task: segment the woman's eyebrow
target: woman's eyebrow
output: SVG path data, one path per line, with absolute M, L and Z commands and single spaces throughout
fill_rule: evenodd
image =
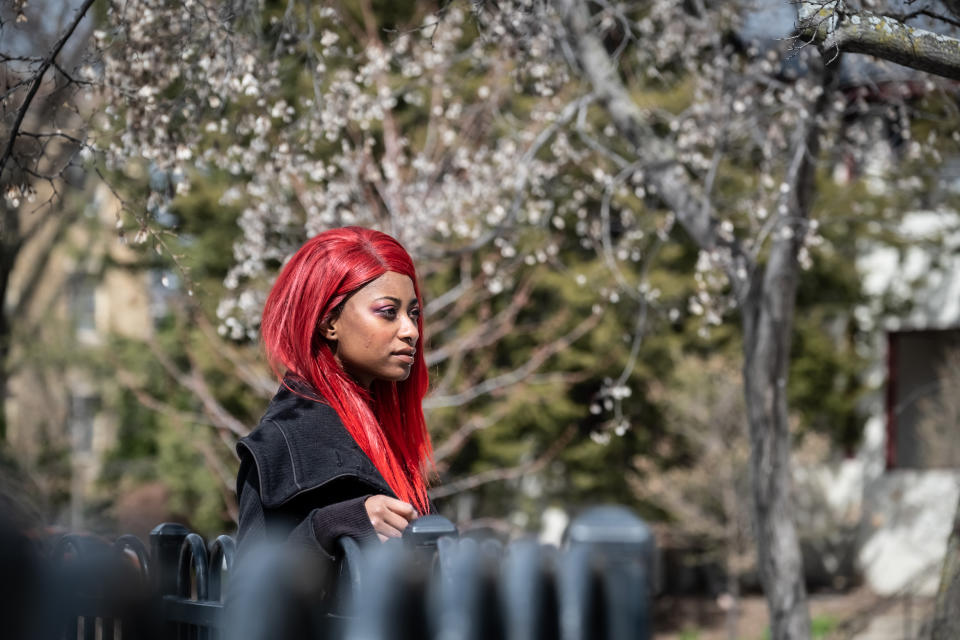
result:
M 389 301 L 399 306 L 401 306 L 402 303 L 400 299 L 392 296 L 382 296 L 375 299 L 374 302 L 377 302 L 385 300 Z M 410 307 L 415 306 L 419 306 L 419 302 L 417 298 L 413 297 L 410 301 L 408 305 Z

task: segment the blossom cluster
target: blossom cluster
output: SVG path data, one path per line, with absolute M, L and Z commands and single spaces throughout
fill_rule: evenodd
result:
M 813 111 L 824 90 L 813 49 L 791 50 L 791 43 L 745 36 L 738 31 L 746 10 L 741 2 L 590 2 L 592 26 L 644 117 L 648 144 L 663 152 L 652 161 L 632 147 L 595 99 L 595 81 L 574 60 L 577 43 L 556 3 L 527 0 L 446 5 L 436 14 L 417 14 L 414 25 L 387 30 L 336 9 L 289 2 L 283 14 L 240 6 L 215 9 L 200 0 L 113 0 L 107 24 L 94 37 L 103 64 L 89 71 L 104 87 L 93 141 L 114 168 L 147 161 L 151 178 L 150 211 L 157 212 L 196 180 L 215 175 L 226 181 L 220 203 L 238 209 L 240 233 L 218 311 L 221 334 L 237 341 L 255 337 L 264 297 L 279 266 L 305 238 L 333 225 L 359 224 L 381 228 L 397 236 L 424 266 L 477 254 L 464 277 L 484 289 L 483 297 L 510 296 L 523 269 L 549 264 L 596 293 L 595 307 L 626 306 L 639 316 L 650 306 L 672 323 L 684 317 L 701 318 L 704 333 L 721 322 L 737 303 L 737 287 L 755 275 L 747 266 L 760 263 L 773 242 L 794 241 L 801 266 L 810 268 L 813 248 L 824 244 L 818 224 L 794 216 L 798 195 L 790 170 L 799 131 L 812 120 L 820 129 L 832 163 L 863 166 L 876 156 L 877 128 L 896 122 L 909 154 L 937 146 L 912 140 L 906 107 L 877 119 L 874 105 L 862 93 L 833 91 L 825 109 Z M 716 244 L 699 247 L 690 297 L 665 296 L 647 278 L 662 243 L 683 238 L 658 177 L 666 166 L 678 173 L 709 217 Z M 601 280 L 560 263 L 570 249 L 597 253 L 608 272 Z M 597 407 L 619 416 L 626 381 L 620 380 L 598 395 Z

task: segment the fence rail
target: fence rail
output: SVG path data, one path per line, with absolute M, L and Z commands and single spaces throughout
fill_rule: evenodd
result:
M 27 637 L 90 640 L 261 640 L 279 638 L 355 640 L 407 639 L 486 640 L 501 638 L 508 640 L 647 640 L 650 636 L 650 593 L 653 541 L 647 526 L 631 512 L 617 507 L 598 507 L 584 513 L 569 526 L 562 550 L 525 539 L 508 544 L 458 537 L 454 525 L 440 516 L 426 516 L 411 523 L 402 538 L 363 548 L 351 539 L 341 539 L 342 560 L 336 566 L 305 550 L 283 545 L 246 550 L 238 563 L 235 541 L 224 534 L 209 542 L 179 524 L 161 523 L 150 535 L 150 550 L 134 536 L 121 536 L 112 545 L 91 537 L 64 535 L 54 547 L 43 603 L 30 614 Z

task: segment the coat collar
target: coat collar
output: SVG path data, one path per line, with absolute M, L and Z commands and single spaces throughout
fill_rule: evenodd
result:
M 276 508 L 300 494 L 320 487 L 335 479 L 352 477 L 371 486 L 373 492 L 395 496 L 375 467 L 346 430 L 335 410 L 305 388 L 290 384 L 289 377 L 280 387 L 256 429 L 237 443 L 237 450 L 239 457 L 250 456 L 256 465 L 259 477 L 261 502 L 267 507 Z

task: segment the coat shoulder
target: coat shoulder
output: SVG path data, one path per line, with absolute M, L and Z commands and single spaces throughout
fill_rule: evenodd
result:
M 321 399 L 295 393 L 282 385 L 258 425 L 251 433 L 237 443 L 237 452 L 242 464 L 255 464 L 259 480 L 260 498 L 265 507 L 272 508 L 279 507 L 302 493 L 323 486 L 334 480 L 354 477 L 379 491 L 389 490 L 376 469 L 346 430 L 336 411 Z

